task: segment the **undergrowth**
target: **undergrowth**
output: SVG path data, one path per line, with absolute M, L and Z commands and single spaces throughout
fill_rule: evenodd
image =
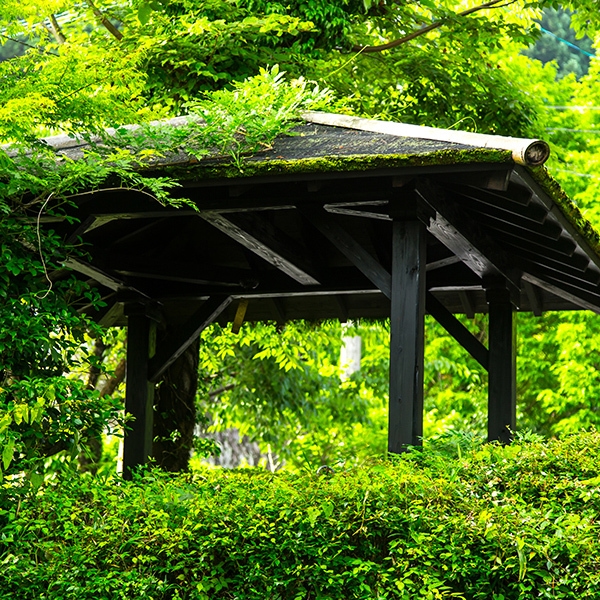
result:
M 0 518 L 0 598 L 30 599 L 136 598 L 153 599 L 344 599 L 357 598 L 501 600 L 535 598 L 598 598 L 600 593 L 600 548 L 598 541 L 600 434 L 592 432 L 557 440 L 521 439 L 509 447 L 479 444 L 461 436 L 447 437 L 389 461 L 376 461 L 360 468 L 307 474 L 269 473 L 258 470 L 209 470 L 176 476 L 149 469 L 132 482 L 66 473 L 32 492 L 5 485 Z

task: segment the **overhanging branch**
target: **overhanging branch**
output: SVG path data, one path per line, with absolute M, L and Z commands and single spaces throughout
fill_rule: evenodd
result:
M 439 28 L 448 22 L 448 18 L 432 23 L 417 30 L 403 37 L 388 43 L 376 46 L 364 46 L 356 45 L 352 47 L 352 52 L 369 53 L 376 53 L 395 48 L 429 32 Z M 490 1 L 463 11 L 456 14 L 456 17 L 464 17 L 479 11 L 491 8 L 497 8 L 503 0 L 490 0 Z M 516 0 L 512 0 L 507 4 L 512 4 Z M 501 6 L 506 6 L 506 3 Z
M 124 37 L 121 33 L 110 21 L 101 11 L 97 8 L 92 0 L 86 0 L 86 2 L 100 22 L 116 39 L 120 41 Z

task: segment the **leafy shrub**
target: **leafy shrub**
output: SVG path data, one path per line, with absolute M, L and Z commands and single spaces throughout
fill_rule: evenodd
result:
M 588 433 L 548 442 L 521 439 L 511 446 L 481 445 L 455 435 L 394 459 L 351 470 L 304 475 L 246 470 L 232 471 L 210 470 L 179 477 L 150 470 L 132 482 L 94 479 L 88 475 L 64 475 L 21 498 L 6 486 L 0 522 L 0 598 L 40 598 L 249 599 L 452 598 L 496 600 L 524 598 L 597 598 L 600 590 L 600 553 L 597 522 L 600 509 L 600 477 L 596 474 L 600 453 L 600 433 Z

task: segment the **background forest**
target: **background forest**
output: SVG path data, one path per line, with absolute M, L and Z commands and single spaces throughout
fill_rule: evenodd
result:
M 104 129 L 196 112 L 215 124 L 218 143 L 229 152 L 237 120 L 261 114 L 259 140 L 282 131 L 304 105 L 317 102 L 331 110 L 410 123 L 506 135 L 543 138 L 552 144 L 551 172 L 594 224 L 600 228 L 599 188 L 600 64 L 594 57 L 599 21 L 596 3 L 590 0 L 557 5 L 552 2 L 393 2 L 369 0 L 268 2 L 263 0 L 142 0 L 95 2 L 7 0 L 0 9 L 0 138 L 6 145 L 0 151 L 0 303 L 0 418 L 1 470 L 6 474 L 24 473 L 33 484 L 79 457 L 79 464 L 108 473 L 113 470 L 122 418 L 125 335 L 119 331 L 103 331 L 70 308 L 72 294 L 87 294 L 91 303 L 100 301 L 94 288 L 84 289 L 75 280 L 47 281 L 47 265 L 57 265 L 78 248 L 66 248 L 50 234 L 42 239 L 34 224 L 18 218 L 25 207 L 38 206 L 41 217 L 51 204 L 68 212 L 68 203 L 84 190 L 100 186 L 108 179 L 147 190 L 166 203 L 170 181 L 147 181 L 135 171 L 139 160 L 171 142 L 150 131 L 136 154 L 106 136 Z M 387 419 L 388 324 L 365 321 L 350 323 L 245 324 L 238 335 L 214 325 L 202 333 L 197 360 L 187 365 L 197 376 L 195 461 L 203 457 L 219 465 L 262 464 L 272 470 L 358 463 L 385 452 Z M 594 427 L 600 423 L 599 318 L 589 312 L 519 316 L 518 428 L 551 437 Z M 425 436 L 455 432 L 484 438 L 487 373 L 431 319 L 427 319 Z M 101 141 L 80 161 L 58 163 L 39 137 L 60 133 L 97 135 Z M 361 369 L 346 377 L 339 357 L 344 337 L 361 337 Z M 486 337 L 486 316 L 466 314 L 460 320 L 484 342 Z M 178 431 L 169 442 L 175 445 L 188 443 Z

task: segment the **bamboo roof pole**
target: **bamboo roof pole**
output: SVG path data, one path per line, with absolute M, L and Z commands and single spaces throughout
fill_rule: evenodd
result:
M 513 160 L 518 164 L 529 166 L 540 166 L 549 158 L 550 148 L 544 140 L 518 138 L 442 129 L 395 122 L 389 122 L 344 115 L 312 111 L 308 111 L 302 114 L 303 119 L 312 123 L 373 132 L 402 137 L 417 138 L 462 144 L 482 148 L 503 149 L 512 151 Z

